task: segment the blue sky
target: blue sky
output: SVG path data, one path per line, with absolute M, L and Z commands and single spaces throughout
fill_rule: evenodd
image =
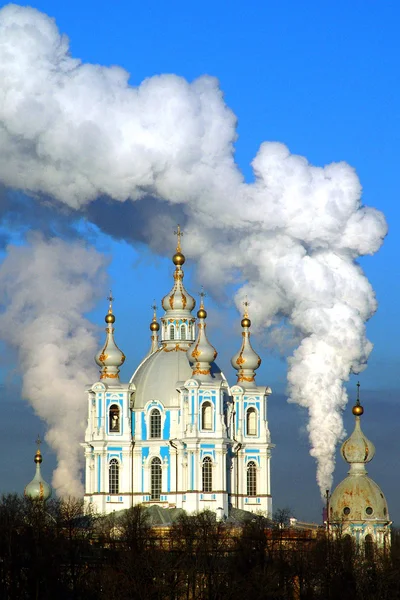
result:
M 377 456 L 368 470 L 387 496 L 392 519 L 400 520 L 399 487 L 393 479 L 399 457 L 394 426 L 399 416 L 398 399 L 399 323 L 397 306 L 399 294 L 399 222 L 397 192 L 399 126 L 398 27 L 400 9 L 396 4 L 365 1 L 325 3 L 315 2 L 201 2 L 143 3 L 72 0 L 65 2 L 32 2 L 34 7 L 54 17 L 60 30 L 69 36 L 72 54 L 86 62 L 121 66 L 131 73 L 130 84 L 137 85 L 144 79 L 160 73 L 176 73 L 190 81 L 205 73 L 218 77 L 228 105 L 238 117 L 236 160 L 248 181 L 252 176 L 250 164 L 262 141 L 280 141 L 318 167 L 334 161 L 346 161 L 355 168 L 363 186 L 363 202 L 384 212 L 390 231 L 381 250 L 374 256 L 361 259 L 362 265 L 377 294 L 379 309 L 368 325 L 368 334 L 374 345 L 368 368 L 360 377 L 365 403 L 364 431 L 377 445 Z M 270 428 L 276 447 L 272 464 L 272 482 L 275 507 L 290 506 L 299 519 L 319 520 L 321 506 L 313 459 L 309 456 L 305 415 L 300 409 L 285 402 L 285 361 L 268 352 L 259 339 L 254 344 L 264 357 L 258 376 L 259 383 L 270 384 L 277 393 L 270 401 Z M 159 299 L 170 286 L 171 266 L 167 258 L 155 257 L 143 247 L 134 248 L 101 235 L 96 244 L 112 258 L 109 269 L 118 312 L 117 341 L 129 358 L 123 373 L 127 379 L 149 344 L 146 321 L 153 298 Z M 15 380 L 13 419 L 0 441 L 5 447 L 19 440 L 10 476 L 10 465 L 0 468 L 0 481 L 11 481 L 9 489 L 20 491 L 33 473 L 34 446 L 30 442 L 43 425 L 35 420 L 31 409 L 18 399 L 18 377 L 10 368 L 5 376 Z M 225 309 L 208 299 L 215 312 L 215 334 L 210 328 L 210 338 L 219 351 L 219 361 L 229 378 L 232 349 L 238 341 L 228 322 L 239 317 L 233 308 Z M 189 266 L 186 270 L 187 289 L 196 292 L 199 284 Z M 99 321 L 103 318 L 104 306 L 98 306 L 91 316 Z M 339 457 L 336 484 L 346 470 Z M 51 453 L 43 467 L 50 480 Z M 349 383 L 354 397 L 355 378 Z M 346 416 L 348 431 L 352 421 Z

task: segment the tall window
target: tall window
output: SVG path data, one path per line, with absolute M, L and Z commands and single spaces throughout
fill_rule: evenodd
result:
M 151 500 L 159 500 L 160 498 L 162 486 L 162 471 L 161 462 L 160 458 L 156 457 L 151 460 Z
M 246 427 L 247 435 L 257 435 L 257 413 L 255 408 L 252 407 L 247 410 L 246 415 Z
M 186 327 L 185 325 L 181 325 L 180 330 L 180 336 L 181 340 L 186 340 Z
M 212 430 L 212 406 L 210 402 L 205 402 L 202 404 L 201 411 L 201 426 L 202 430 Z
M 110 406 L 109 413 L 109 430 L 112 432 L 116 433 L 120 432 L 120 410 L 118 406 L 114 404 Z
M 249 461 L 247 465 L 247 496 L 256 496 L 257 492 L 257 467 L 255 461 Z
M 159 410 L 154 408 L 151 412 L 150 417 L 150 437 L 153 438 L 160 438 L 161 436 L 161 414 Z
M 174 325 L 170 325 L 170 339 L 173 340 L 175 339 L 175 330 Z
M 212 491 L 212 459 L 208 456 L 204 458 L 202 466 L 202 491 L 208 493 Z
M 114 458 L 109 461 L 109 494 L 115 495 L 119 493 L 119 464 L 117 459 Z

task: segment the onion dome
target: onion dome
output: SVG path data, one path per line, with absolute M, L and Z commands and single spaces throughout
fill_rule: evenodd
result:
M 211 364 L 215 359 L 217 355 L 217 352 L 207 339 L 206 332 L 206 322 L 207 313 L 204 307 L 204 298 L 205 294 L 202 291 L 200 307 L 197 313 L 198 320 L 198 331 L 197 338 L 193 345 L 187 350 L 187 357 L 189 361 L 193 366 L 192 376 L 197 377 L 210 376 L 211 372 Z
M 231 364 L 238 372 L 238 376 L 237 383 L 246 388 L 255 386 L 255 370 L 261 365 L 261 359 L 251 346 L 250 337 L 250 331 L 249 331 L 251 324 L 248 313 L 248 302 L 244 302 L 245 310 L 241 325 L 243 329 L 242 334 L 242 344 L 239 351 L 231 360 Z
M 187 293 L 183 285 L 183 279 L 184 275 L 182 267 L 185 261 L 185 257 L 181 251 L 181 238 L 183 234 L 180 229 L 179 225 L 176 233 L 178 240 L 176 250 L 172 260 L 176 268 L 173 276 L 174 278 L 174 284 L 172 290 L 162 299 L 162 306 L 167 313 L 173 311 L 186 311 L 191 312 L 195 306 L 195 299 Z
M 359 399 L 359 389 L 360 385 L 358 382 L 357 387 L 357 399 L 352 411 L 355 416 L 355 427 L 353 432 L 349 438 L 342 444 L 341 453 L 345 461 L 352 465 L 355 463 L 366 463 L 372 460 L 375 454 L 375 448 L 373 444 L 364 434 L 361 429 L 360 422 L 360 418 L 364 411 Z
M 34 500 L 40 500 L 44 502 L 49 499 L 52 493 L 51 486 L 46 482 L 44 480 L 41 474 L 41 468 L 40 466 L 43 460 L 39 446 L 41 443 L 39 436 L 36 442 L 38 446 L 34 459 L 34 461 L 36 464 L 36 472 L 34 477 L 30 483 L 25 487 L 24 493 L 25 497 L 30 498 Z
M 96 355 L 95 360 L 97 364 L 101 367 L 100 375 L 100 379 L 119 380 L 119 368 L 125 360 L 125 356 L 117 346 L 114 340 L 114 330 L 113 325 L 115 321 L 115 317 L 113 313 L 112 305 L 113 299 L 110 292 L 109 303 L 109 309 L 104 321 L 107 323 L 106 332 L 106 341 L 101 351 Z
M 337 522 L 343 526 L 346 522 L 352 523 L 359 522 L 364 534 L 368 533 L 373 535 L 376 542 L 378 533 L 377 526 L 390 525 L 387 502 L 381 489 L 367 474 L 365 464 L 373 459 L 375 452 L 375 448 L 371 441 L 365 436 L 360 427 L 360 418 L 364 411 L 359 399 L 359 391 L 360 385 L 358 382 L 357 401 L 352 410 L 355 417 L 355 427 L 353 433 L 343 444 L 341 448 L 341 452 L 343 459 L 351 465 L 347 476 L 336 487 L 330 499 L 330 519 L 333 523 Z
M 156 313 L 157 307 L 155 303 L 155 301 L 152 307 L 153 311 L 153 318 L 150 324 L 151 338 L 151 345 L 150 350 L 148 354 L 149 355 L 158 350 L 159 348 L 158 331 L 159 333 L 160 326 L 157 320 L 157 316 Z

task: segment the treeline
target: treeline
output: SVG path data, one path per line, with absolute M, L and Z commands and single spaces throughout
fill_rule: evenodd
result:
M 346 540 L 328 541 L 323 532 L 315 536 L 282 527 L 282 520 L 274 527 L 260 515 L 240 527 L 216 522 L 214 513 L 204 512 L 193 516 L 183 515 L 170 527 L 151 527 L 147 512 L 140 505 L 120 514 L 107 516 L 85 515 L 80 501 L 51 501 L 45 505 L 15 496 L 3 496 L 0 500 L 0 600 L 64 600 L 246 600 L 277 599 L 310 600 L 369 600 L 400 599 L 400 542 L 398 534 L 394 532 L 391 553 L 384 556 L 376 548 L 367 555 Z

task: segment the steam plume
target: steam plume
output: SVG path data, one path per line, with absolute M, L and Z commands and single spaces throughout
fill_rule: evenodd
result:
M 247 185 L 233 158 L 236 118 L 224 102 L 217 80 L 207 76 L 190 83 L 172 74 L 147 78 L 137 89 L 128 85 L 128 74 L 119 67 L 108 68 L 82 63 L 68 55 L 68 41 L 49 17 L 31 8 L 8 5 L 0 11 L 0 183 L 34 195 L 44 195 L 90 218 L 111 234 L 129 239 L 137 233 L 156 250 L 165 245 L 169 222 L 179 214 L 188 233 L 184 250 L 197 261 L 203 284 L 217 291 L 233 281 L 241 283 L 236 299 L 238 306 L 246 293 L 252 302 L 252 318 L 260 328 L 276 326 L 284 317 L 302 341 L 289 360 L 288 380 L 290 400 L 308 408 L 311 454 L 317 459 L 317 477 L 322 493 L 331 486 L 335 446 L 343 433 L 341 413 L 347 399 L 343 384 L 351 372 L 363 369 L 372 348 L 365 335 L 365 322 L 377 308 L 373 290 L 355 260 L 361 255 L 377 252 L 387 231 L 382 213 L 361 205 L 361 186 L 353 169 L 343 162 L 322 168 L 311 166 L 304 157 L 292 155 L 282 143 L 263 143 L 253 161 L 255 182 Z M 132 234 L 123 232 L 123 215 L 131 212 L 133 205 L 140 225 Z M 92 333 L 88 328 L 80 338 L 79 356 L 91 356 Z M 121 219 L 111 222 L 103 217 L 106 205 L 119 201 Z M 34 381 L 39 364 L 22 352 L 23 365 Z M 45 416 L 53 427 L 58 426 L 60 413 Z M 31 328 L 36 328 L 40 315 L 35 304 Z M 25 346 L 23 331 L 16 341 L 10 331 L 10 340 Z M 63 349 L 66 334 L 57 336 L 56 343 Z M 73 308 L 76 315 L 85 307 L 84 300 Z M 147 207 L 157 204 L 159 219 Z M 208 247 L 214 247 L 213 261 L 208 260 Z M 79 375 L 72 385 L 78 390 L 82 381 Z M 41 307 L 40 298 L 31 301 Z M 66 378 L 60 377 L 60 389 Z
M 83 317 L 82 313 L 90 308 L 104 280 L 103 270 L 106 260 L 93 249 L 88 249 L 76 242 L 72 245 L 57 239 L 46 242 L 39 236 L 32 235 L 27 246 L 9 246 L 7 256 L 0 268 L 0 288 L 2 297 L 3 311 L 0 317 L 0 327 L 6 340 L 17 348 L 23 380 L 23 395 L 29 399 L 38 415 L 48 423 L 46 441 L 57 451 L 58 465 L 53 476 L 53 484 L 59 494 L 77 496 L 82 495 L 80 472 L 82 461 L 80 443 L 83 439 L 86 413 L 85 385 L 98 377 L 92 358 L 98 346 L 93 325 Z

